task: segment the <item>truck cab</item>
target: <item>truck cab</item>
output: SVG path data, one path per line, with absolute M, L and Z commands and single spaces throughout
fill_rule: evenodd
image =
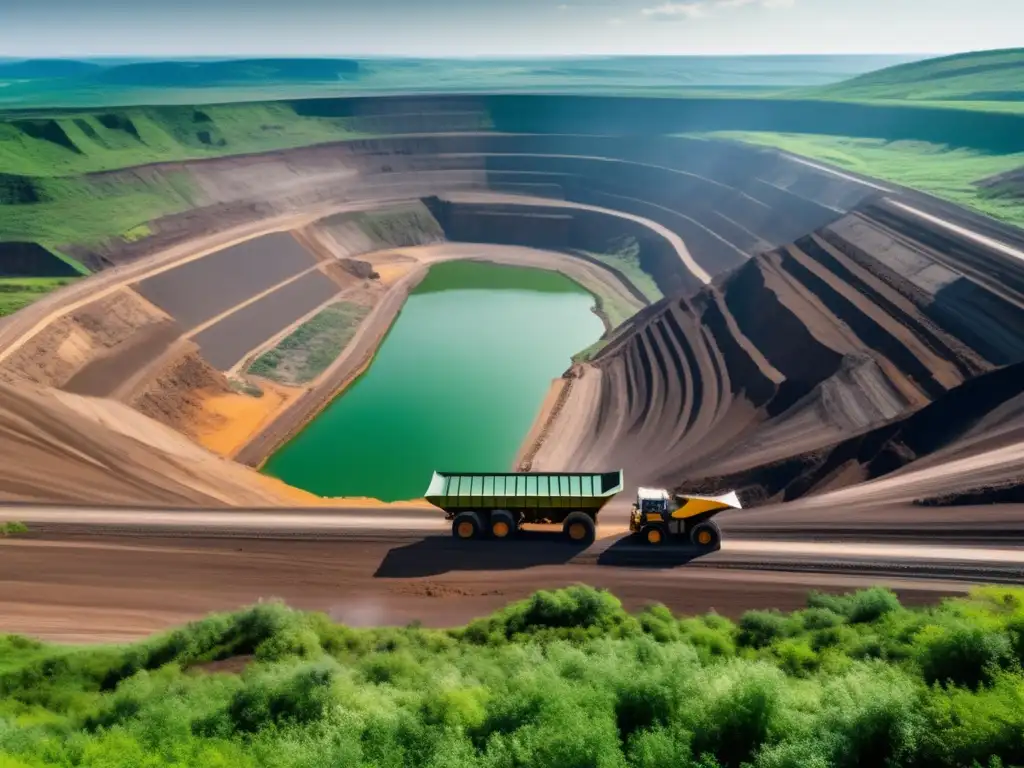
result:
M 711 518 L 723 510 L 743 508 L 737 494 L 733 492 L 720 496 L 675 496 L 666 489 L 661 488 L 639 487 L 630 515 L 630 532 L 639 535 L 647 544 L 658 545 L 670 539 L 688 539 L 693 545 L 705 550 L 717 549 L 721 542 L 721 531 Z

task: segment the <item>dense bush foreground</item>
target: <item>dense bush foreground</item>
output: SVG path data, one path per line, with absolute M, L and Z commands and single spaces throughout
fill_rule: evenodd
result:
M 793 766 L 1024 766 L 1024 590 L 987 588 L 928 610 L 903 609 L 893 594 L 877 589 L 842 597 L 813 595 L 807 609 L 790 615 L 752 611 L 735 624 L 716 615 L 680 620 L 658 605 L 633 617 L 608 593 L 582 587 L 540 594 L 459 630 L 390 629 L 354 630 L 271 603 L 236 614 L 216 616 L 134 646 L 63 649 L 15 637 L 0 638 L 0 768 L 33 765 L 174 766 L 374 766 L 378 768 L 484 766 L 556 768 L 638 766 Z M 241 674 L 195 667 L 198 663 L 250 654 L 255 658 Z

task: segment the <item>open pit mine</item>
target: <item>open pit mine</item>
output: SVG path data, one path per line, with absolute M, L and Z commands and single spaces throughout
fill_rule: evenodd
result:
M 733 519 L 757 527 L 759 508 L 786 500 L 789 517 L 833 497 L 877 509 L 892 502 L 916 508 L 1019 498 L 1020 465 L 1014 449 L 1024 422 L 1024 233 L 923 194 L 843 173 L 768 149 L 680 134 L 702 128 L 697 113 L 665 102 L 608 98 L 451 96 L 313 100 L 293 105 L 305 116 L 345 116 L 363 138 L 260 154 L 152 165 L 90 174 L 89 184 L 159 188 L 185 180 L 193 192 L 186 210 L 155 219 L 137 236 L 63 248 L 95 273 L 8 317 L 0 327 L 0 498 L 10 501 L 172 506 L 270 506 L 332 503 L 255 471 L 365 370 L 409 294 L 437 262 L 470 259 L 560 271 L 595 296 L 605 333 L 556 380 L 510 470 L 593 472 L 622 468 L 629 483 L 692 493 L 738 491 L 748 509 Z M 351 327 L 343 348 L 319 370 L 290 369 L 263 376 L 253 366 L 298 328 L 331 307 L 343 307 Z M 609 244 L 629 242 L 633 270 L 617 265 Z M 22 243 L 0 243 L 0 253 L 31 260 L 36 251 Z

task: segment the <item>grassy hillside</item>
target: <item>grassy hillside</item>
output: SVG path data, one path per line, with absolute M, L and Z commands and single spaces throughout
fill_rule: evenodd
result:
M 0 122 L 0 173 L 38 177 L 68 176 L 147 164 L 188 160 L 267 151 L 359 137 L 349 118 L 300 116 L 288 103 L 202 107 L 145 107 L 81 113 L 41 113 L 25 116 L 14 115 Z
M 66 277 L 60 278 L 14 278 L 0 277 L 0 318 L 10 314 L 30 304 L 46 293 L 68 284 L 75 279 Z
M 347 59 L 247 59 L 209 62 L 176 61 L 135 63 L 104 68 L 88 73 L 93 81 L 109 84 L 167 88 L 184 87 L 211 87 L 221 85 L 259 84 L 298 81 L 336 81 L 342 78 L 357 76 L 360 68 L 358 61 Z
M 371 766 L 375 768 L 543 766 L 547 768 L 798 768 L 877 766 L 998 768 L 1024 763 L 1024 591 L 991 588 L 928 610 L 905 610 L 891 593 L 878 589 L 843 597 L 814 595 L 807 609 L 793 614 L 749 612 L 736 624 L 714 614 L 681 620 L 659 606 L 631 616 L 607 593 L 579 587 L 535 596 L 458 630 L 391 629 L 355 630 L 333 624 L 326 618 L 267 603 L 237 614 L 217 616 L 133 646 L 80 648 L 49 646 L 18 637 L 0 638 L 0 764 L 12 768 L 62 765 L 95 766 Z
M 58 251 L 62 245 L 73 243 L 87 245 L 99 242 L 108 237 L 123 237 L 134 240 L 148 233 L 147 222 L 188 209 L 191 205 L 192 193 L 187 172 L 167 174 L 167 184 L 145 183 L 139 180 L 114 183 L 86 178 L 32 179 L 32 187 L 40 199 L 32 204 L 0 204 L 0 232 L 3 240 L 30 240 Z
M 924 191 L 1020 227 L 1024 227 L 1024 195 L 1011 188 L 990 188 L 981 186 L 980 182 L 1008 171 L 1024 168 L 1024 154 L 991 154 L 972 149 L 924 142 L 898 141 L 809 134 L 787 134 L 748 132 L 716 132 L 708 136 L 769 146 L 826 163 L 867 176 Z
M 865 100 L 965 101 L 980 102 L 1024 102 L 1024 49 L 985 51 L 951 56 L 904 64 L 865 74 L 835 85 L 824 86 L 809 92 L 819 97 Z
M 114 236 L 135 239 L 147 235 L 149 221 L 186 210 L 195 203 L 195 193 L 187 170 L 166 172 L 160 181 L 136 179 L 117 180 L 88 174 L 143 165 L 268 151 L 360 137 L 346 117 L 300 117 L 289 104 L 252 104 L 208 107 L 152 107 L 76 113 L 43 113 L 0 121 L 0 241 L 34 241 L 55 250 L 69 243 L 88 246 Z

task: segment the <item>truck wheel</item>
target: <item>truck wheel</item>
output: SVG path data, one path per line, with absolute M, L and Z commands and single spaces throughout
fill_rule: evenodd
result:
M 657 525 L 648 525 L 642 530 L 641 534 L 645 543 L 656 546 L 664 544 L 666 540 L 667 536 L 665 529 L 661 526 Z
M 702 549 L 716 549 L 720 546 L 721 540 L 721 532 L 717 525 L 712 522 L 708 521 L 697 524 L 693 527 L 690 533 L 691 542 L 696 546 Z
M 594 519 L 590 516 L 581 512 L 573 512 L 566 517 L 563 526 L 563 532 L 570 541 L 576 544 L 582 544 L 589 545 L 594 542 L 596 535 L 596 524 Z
M 452 532 L 454 537 L 458 539 L 465 540 L 479 538 L 483 530 L 483 527 L 479 516 L 474 512 L 463 512 L 456 515 L 452 524 Z
M 500 540 L 509 539 L 515 534 L 516 528 L 515 521 L 511 513 L 505 510 L 496 510 L 490 514 L 490 533 L 493 538 Z

